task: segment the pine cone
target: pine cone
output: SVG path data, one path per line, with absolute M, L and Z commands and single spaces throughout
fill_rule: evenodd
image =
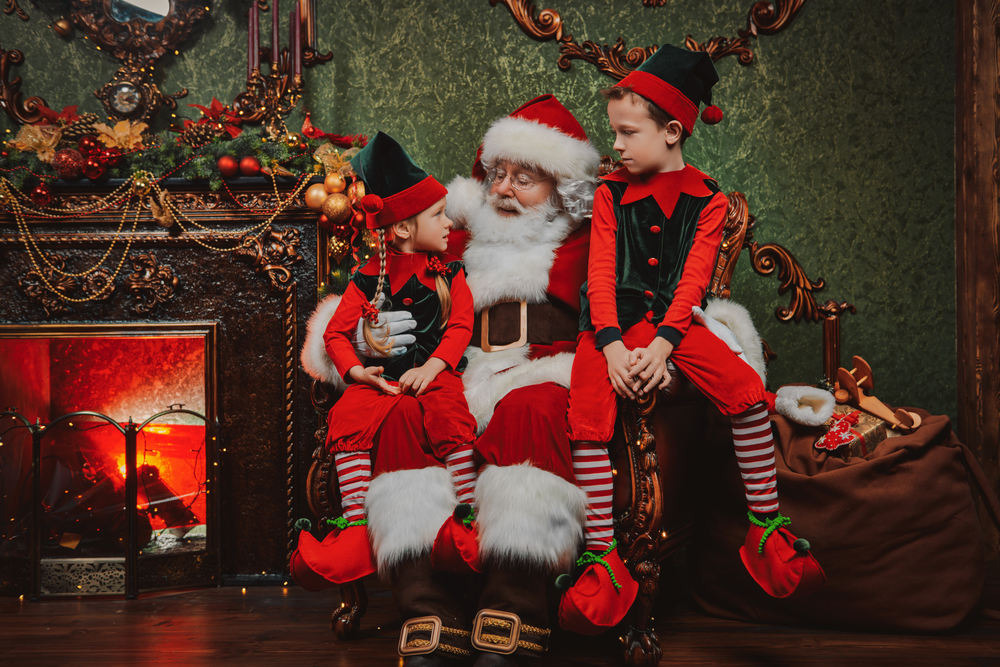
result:
M 190 146 L 199 146 L 210 142 L 218 133 L 212 129 L 210 125 L 206 124 L 194 124 L 185 129 L 180 135 L 181 141 Z
M 70 141 L 76 142 L 82 137 L 88 135 L 98 135 L 95 125 L 99 123 L 99 119 L 96 113 L 84 113 L 75 121 L 66 127 L 63 131 L 62 139 Z

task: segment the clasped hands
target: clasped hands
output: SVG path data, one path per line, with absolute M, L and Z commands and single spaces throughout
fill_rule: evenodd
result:
M 608 364 L 608 373 L 612 386 L 617 394 L 626 398 L 635 399 L 637 394 L 642 396 L 656 389 L 664 389 L 669 385 L 671 378 L 666 362 L 673 350 L 674 345 L 658 335 L 648 346 L 629 351 L 621 340 L 615 341 L 602 348 Z
M 410 394 L 416 396 L 421 395 L 440 372 L 447 368 L 446 362 L 436 357 L 431 357 L 426 363 L 421 366 L 407 370 L 400 378 L 398 386 L 391 385 L 381 376 L 385 368 L 381 366 L 363 367 L 359 365 L 351 367 L 348 374 L 352 382 L 366 384 L 381 390 L 387 395 Z

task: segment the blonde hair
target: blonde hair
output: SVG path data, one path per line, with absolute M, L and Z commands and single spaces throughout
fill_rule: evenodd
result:
M 448 325 L 452 303 L 449 285 L 440 273 L 435 275 L 435 288 L 441 307 L 440 329 L 444 329 Z M 365 318 L 363 325 L 363 335 L 366 343 L 374 350 L 384 355 L 388 354 L 391 349 L 387 330 L 383 330 L 383 334 L 379 339 L 375 336 L 370 319 Z M 374 297 L 370 303 L 374 306 L 377 302 L 384 286 L 386 270 L 386 247 L 387 243 L 385 229 L 381 228 L 376 231 L 378 244 L 380 264 L 379 277 Z M 416 228 L 416 216 L 404 220 L 410 223 Z M 438 257 L 438 253 L 426 253 L 432 257 Z M 388 242 L 390 243 L 394 240 L 390 237 Z

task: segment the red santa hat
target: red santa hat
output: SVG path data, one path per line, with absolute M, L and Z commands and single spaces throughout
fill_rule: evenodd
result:
M 532 99 L 507 116 L 494 122 L 483 139 L 473 170 L 473 176 L 480 181 L 485 177 L 484 163 L 491 165 L 503 158 L 527 166 L 540 169 L 560 180 L 578 180 L 595 181 L 601 156 L 589 141 L 580 123 L 553 95 L 547 94 Z

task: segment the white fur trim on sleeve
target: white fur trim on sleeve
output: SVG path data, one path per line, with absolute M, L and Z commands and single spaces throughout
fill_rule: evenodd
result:
M 521 118 L 505 117 L 494 122 L 484 137 L 482 161 L 491 165 L 499 159 L 507 159 L 522 164 L 536 167 L 561 179 L 567 179 L 595 181 L 601 156 L 589 142 L 581 141 L 548 126 Z
M 487 427 L 493 415 L 496 404 L 512 390 L 546 382 L 552 382 L 569 388 L 574 354 L 569 352 L 528 360 L 528 347 L 516 348 L 499 352 L 486 353 L 475 347 L 469 347 L 466 353 L 468 364 L 463 376 L 466 397 L 470 411 L 477 420 L 477 433 L 481 434 Z
M 760 337 L 746 308 L 730 300 L 724 299 L 709 299 L 705 309 L 705 313 L 725 326 L 732 331 L 744 353 L 750 366 L 756 371 L 761 378 L 762 382 L 766 382 L 766 365 L 764 360 L 763 349 Z
M 346 384 L 326 350 L 324 336 L 327 326 L 334 315 L 341 299 L 341 295 L 330 295 L 319 302 L 316 309 L 310 317 L 307 327 L 307 332 L 300 359 L 303 368 L 308 375 L 316 380 L 328 383 L 341 392 L 346 388 Z
M 454 229 L 463 229 L 467 227 L 467 219 L 481 206 L 485 199 L 485 191 L 483 185 L 473 178 L 459 177 L 453 179 L 447 186 L 448 192 L 446 206 L 446 216 L 452 220 Z
M 820 426 L 824 424 L 830 419 L 834 409 L 835 400 L 832 394 L 825 390 L 809 386 L 784 386 L 779 388 L 776 395 L 775 406 L 778 413 L 797 423 L 808 426 Z
M 440 528 L 453 512 L 458 502 L 451 475 L 444 467 L 429 467 L 421 469 L 401 470 L 379 474 L 370 484 L 365 503 L 371 540 L 380 575 L 386 576 L 391 569 L 409 558 L 415 558 L 430 551 Z
M 584 490 L 554 474 L 525 463 L 511 466 L 487 465 L 480 474 L 475 492 L 480 551 L 483 561 L 492 564 L 507 562 L 522 566 L 539 566 L 551 570 L 567 569 L 575 556 L 582 538 L 587 498 Z

